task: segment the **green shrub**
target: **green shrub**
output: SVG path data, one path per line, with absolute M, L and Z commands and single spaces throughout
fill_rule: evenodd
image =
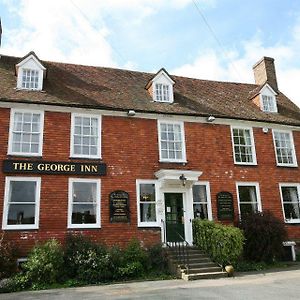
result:
M 259 262 L 261 261 L 269 263 L 275 260 L 281 259 L 283 253 L 283 249 L 282 242 L 287 239 L 287 234 L 283 223 L 275 217 L 269 212 L 267 211 L 263 213 L 253 213 L 245 215 L 241 221 L 239 226 L 244 232 L 246 240 L 244 248 L 244 256 L 246 260 L 254 261 Z
M 16 272 L 17 261 L 16 256 L 16 250 L 12 245 L 10 242 L 4 240 L 4 235 L 3 233 L 0 237 L 0 280 L 3 278 L 9 277 L 14 273 Z
M 68 278 L 72 278 L 89 283 L 95 283 L 110 280 L 113 276 L 113 267 L 111 258 L 110 254 L 104 246 L 95 243 L 90 240 L 86 237 L 79 235 L 69 235 L 66 241 L 65 254 L 65 258 L 64 256 L 66 274 Z
M 52 239 L 44 243 L 45 244 L 35 246 L 29 254 L 28 259 L 22 266 L 24 274 L 20 274 L 20 277 L 27 277 L 31 284 L 35 284 L 39 285 L 48 284 L 54 283 L 60 281 L 62 275 L 63 269 L 63 251 L 61 246 L 56 240 Z
M 158 244 L 148 248 L 147 251 L 149 258 L 149 265 L 151 269 L 151 271 L 158 274 L 165 273 L 169 273 L 168 266 L 168 262 L 166 252 L 165 252 L 160 244 Z
M 193 221 L 193 225 L 194 241 L 196 245 L 210 255 L 213 260 L 218 263 L 224 266 L 228 264 L 234 264 L 241 255 L 243 250 L 244 236 L 242 231 L 236 227 L 217 224 L 211 221 L 205 220 L 200 220 L 198 219 Z

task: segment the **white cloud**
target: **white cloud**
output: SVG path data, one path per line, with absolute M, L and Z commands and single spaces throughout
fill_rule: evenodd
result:
M 288 44 L 278 44 L 271 47 L 264 47 L 262 38 L 256 36 L 252 39 L 243 43 L 243 54 L 233 51 L 226 54 L 218 52 L 215 50 L 208 50 L 201 54 L 191 63 L 180 66 L 170 71 L 171 74 L 179 75 L 203 79 L 254 83 L 254 79 L 252 67 L 262 56 L 269 56 L 275 58 L 275 66 L 277 73 L 277 78 L 279 89 L 289 97 L 295 103 L 300 107 L 300 91 L 298 87 L 297 80 L 300 76 L 300 68 L 295 67 L 295 61 L 299 61 L 298 54 L 300 50 L 300 45 L 294 41 L 299 37 L 295 33 L 295 38 Z M 300 29 L 300 22 L 295 27 L 295 32 Z

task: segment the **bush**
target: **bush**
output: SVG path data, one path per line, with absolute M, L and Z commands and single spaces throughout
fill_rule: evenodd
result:
M 23 277 L 27 277 L 31 284 L 35 284 L 39 285 L 50 284 L 54 283 L 59 282 L 62 276 L 63 266 L 63 251 L 61 245 L 55 240 L 53 239 L 48 241 L 42 245 L 36 245 L 33 249 L 29 254 L 28 259 L 22 266 L 24 272 Z M 22 273 L 20 276 L 22 277 Z
M 110 254 L 104 246 L 97 244 L 93 242 L 87 238 L 82 236 L 69 235 L 67 238 L 65 252 L 65 258 L 64 256 L 66 274 L 68 278 L 72 278 L 89 283 L 95 283 L 109 280 L 109 279 L 113 278 L 113 267 L 111 258 Z
M 3 278 L 9 277 L 14 273 L 16 272 L 17 261 L 16 256 L 16 250 L 12 245 L 11 243 L 4 240 L 4 234 L 2 234 L 0 238 L 0 280 Z
M 211 221 L 205 220 L 200 220 L 198 219 L 193 221 L 194 243 L 200 248 L 210 255 L 213 260 L 223 266 L 230 264 L 234 264 L 241 255 L 243 250 L 244 236 L 242 231 L 236 227 L 217 224 Z
M 168 262 L 166 252 L 165 252 L 160 244 L 158 244 L 148 248 L 147 251 L 149 258 L 149 265 L 150 267 L 152 272 L 159 274 L 163 273 L 167 273 L 169 272 L 168 267 Z
M 268 263 L 282 258 L 283 250 L 282 242 L 287 239 L 287 234 L 283 223 L 275 217 L 269 211 L 262 213 L 256 213 L 246 214 L 241 221 L 239 226 L 244 232 L 246 240 L 244 248 L 244 256 L 246 260 L 258 262 L 262 261 Z

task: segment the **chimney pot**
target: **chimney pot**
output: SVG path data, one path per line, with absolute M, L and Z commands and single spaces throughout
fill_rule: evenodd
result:
M 255 82 L 256 84 L 261 85 L 268 83 L 276 92 L 278 89 L 276 74 L 275 68 L 274 59 L 270 57 L 263 57 L 261 60 L 256 63 L 253 67 Z

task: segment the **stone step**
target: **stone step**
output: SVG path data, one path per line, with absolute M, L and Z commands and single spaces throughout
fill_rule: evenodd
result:
M 193 268 L 191 269 L 198 268 L 213 267 L 217 266 L 216 265 L 214 262 L 210 261 L 206 262 L 199 262 L 189 263 L 189 268 Z
M 189 274 L 206 273 L 222 271 L 221 267 L 215 265 L 215 266 L 204 267 L 200 268 L 190 268 L 189 267 L 188 272 L 184 272 Z
M 182 279 L 189 281 L 190 280 L 207 279 L 212 279 L 226 277 L 228 273 L 221 271 L 217 272 L 212 272 L 202 273 L 188 274 L 182 273 Z

